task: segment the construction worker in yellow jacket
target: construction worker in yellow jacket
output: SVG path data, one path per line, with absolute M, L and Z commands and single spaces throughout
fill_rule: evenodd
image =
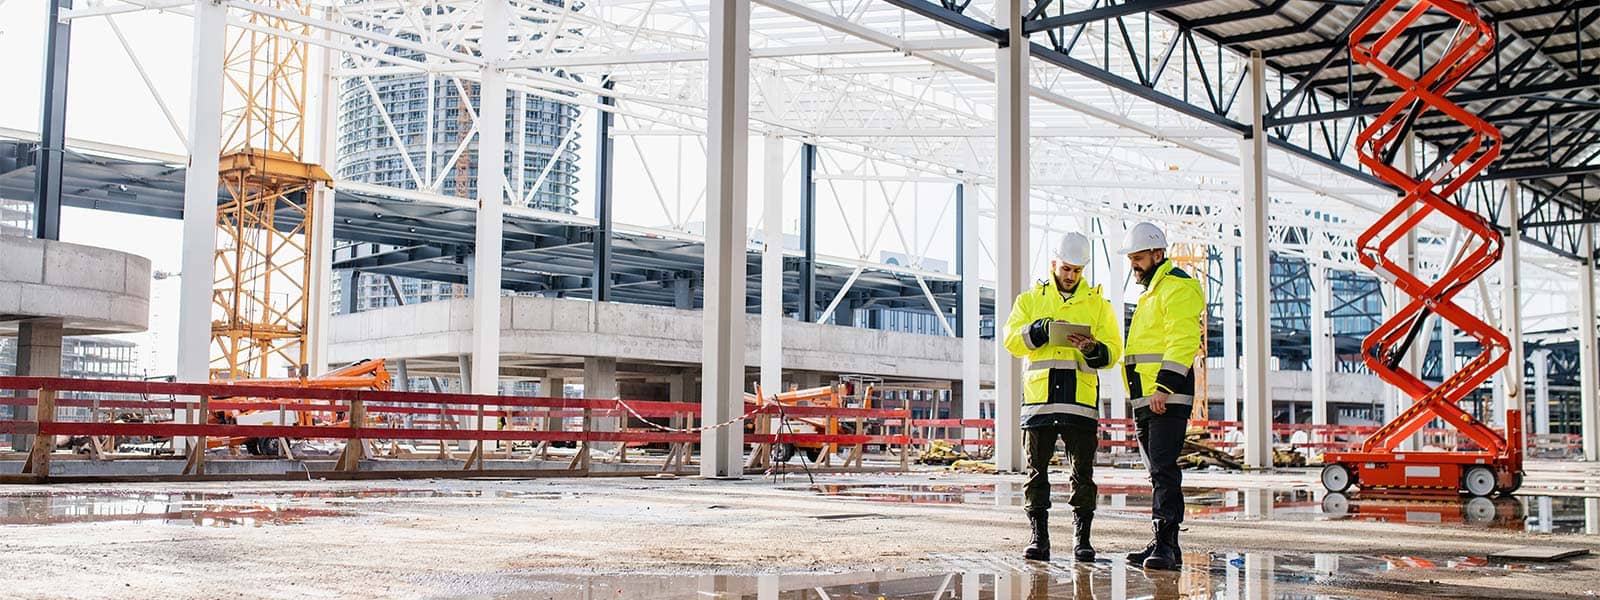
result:
M 1128 554 L 1128 560 L 1147 569 L 1176 570 L 1182 563 L 1178 539 L 1179 526 L 1183 519 L 1182 472 L 1177 463 L 1194 405 L 1195 386 L 1194 365 L 1201 351 L 1206 304 L 1201 284 L 1166 258 L 1167 242 L 1164 232 L 1151 222 L 1140 222 L 1128 231 L 1122 252 L 1126 254 L 1137 281 L 1145 288 L 1128 328 L 1126 350 L 1123 357 L 1124 377 L 1134 414 L 1138 444 L 1153 485 L 1152 516 L 1153 539 L 1143 551 Z
M 1093 561 L 1095 553 L 1089 539 L 1098 491 L 1092 475 L 1098 441 L 1099 393 L 1098 369 L 1112 367 L 1121 352 L 1119 319 L 1099 288 L 1083 280 L 1083 269 L 1090 261 L 1090 242 L 1082 233 L 1066 233 L 1053 253 L 1051 281 L 1042 281 L 1015 298 L 1004 332 L 1004 345 L 1012 355 L 1027 359 L 1023 380 L 1024 398 L 1020 413 L 1027 452 L 1028 476 L 1025 488 L 1025 510 L 1031 522 L 1032 539 L 1023 556 L 1033 560 L 1049 560 L 1048 511 L 1051 505 L 1048 471 L 1058 438 L 1066 445 L 1072 491 L 1069 503 L 1074 511 L 1074 557 L 1081 561 Z M 1089 326 L 1088 336 L 1080 332 L 1051 339 L 1050 330 L 1054 320 Z

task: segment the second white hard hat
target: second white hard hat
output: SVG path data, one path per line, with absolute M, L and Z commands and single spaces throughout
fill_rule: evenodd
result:
M 1160 227 L 1150 222 L 1140 222 L 1127 231 L 1122 248 L 1119 252 L 1126 255 L 1148 250 L 1163 249 L 1167 247 L 1166 236 Z
M 1070 232 L 1061 236 L 1057 247 L 1054 252 L 1054 259 L 1070 265 L 1082 267 L 1089 264 L 1091 257 L 1090 241 L 1084 234 L 1076 232 Z

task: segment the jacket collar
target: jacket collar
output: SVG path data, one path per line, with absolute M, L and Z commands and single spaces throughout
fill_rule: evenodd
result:
M 1087 280 L 1080 280 L 1079 284 L 1071 295 L 1063 298 L 1064 302 L 1071 302 L 1103 296 L 1102 287 L 1097 285 L 1092 286 L 1088 284 Z M 1049 278 L 1038 283 L 1038 287 L 1041 294 L 1048 294 L 1063 297 L 1053 278 Z
M 1157 265 L 1154 272 L 1145 288 L 1146 293 L 1156 288 L 1159 283 L 1170 274 L 1176 265 L 1169 259 L 1164 259 L 1163 262 Z

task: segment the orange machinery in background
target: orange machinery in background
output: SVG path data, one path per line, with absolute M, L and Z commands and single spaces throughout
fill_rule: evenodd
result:
M 873 408 L 873 394 L 880 381 L 874 378 L 854 376 L 842 378 L 838 383 L 814 388 L 794 389 L 769 396 L 757 385 L 755 394 L 746 394 L 746 404 L 758 404 L 761 398 L 785 406 L 813 406 L 837 408 Z M 861 433 L 862 419 L 843 421 L 836 417 L 817 417 L 813 418 L 789 416 L 780 414 L 763 419 L 759 418 L 747 421 L 747 433 L 780 433 L 836 435 Z M 835 443 L 772 444 L 771 455 L 776 463 L 785 463 L 802 451 L 810 462 L 826 461 L 827 457 L 839 450 Z
M 232 382 L 239 385 L 354 390 L 390 390 L 392 382 L 383 359 L 371 359 L 361 361 L 319 376 L 299 378 L 237 380 Z M 277 423 L 270 419 L 255 424 L 271 424 L 309 426 L 349 427 L 349 421 L 343 410 L 328 402 L 308 400 L 284 400 L 276 402 L 281 420 L 290 422 Z M 280 441 L 241 437 L 213 437 L 208 439 L 208 449 L 242 445 L 254 455 L 275 455 L 281 452 Z M 207 417 L 207 423 L 226 424 L 240 423 L 241 417 L 267 415 L 273 412 L 267 409 L 212 411 Z M 368 417 L 368 423 L 373 421 L 374 417 Z

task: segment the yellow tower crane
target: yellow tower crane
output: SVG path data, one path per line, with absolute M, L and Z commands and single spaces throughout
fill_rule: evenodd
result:
M 311 311 L 329 308 L 311 305 L 316 287 L 327 283 L 313 279 L 313 260 L 319 253 L 315 245 L 317 184 L 331 184 L 332 178 L 321 166 L 304 160 L 308 105 L 308 43 L 313 33 L 307 22 L 276 15 L 311 15 L 311 5 L 307 0 L 256 0 L 276 11 L 247 11 L 241 14 L 249 26 L 233 28 L 225 48 L 223 133 L 218 175 L 228 197 L 219 203 L 216 218 L 219 233 L 214 268 L 212 336 L 211 378 L 215 381 L 346 389 L 388 389 L 390 381 L 382 360 L 365 361 L 318 376 L 310 375 L 308 330 Z M 298 425 L 336 425 L 345 418 L 362 418 L 326 401 L 297 400 L 279 404 L 294 412 L 283 419 Z M 211 438 L 211 447 L 244 445 L 255 454 L 274 454 L 284 450 L 280 440 L 234 438 Z M 218 412 L 207 415 L 208 422 L 233 423 L 249 412 Z M 361 457 L 361 447 L 347 448 L 346 457 Z
M 212 322 L 213 357 L 211 371 L 213 380 L 270 378 L 273 364 L 289 367 L 289 376 L 304 380 L 308 361 L 307 326 L 311 299 L 312 273 L 315 184 L 332 182 L 322 166 L 304 161 L 307 113 L 308 45 L 300 40 L 311 36 L 310 26 L 251 10 L 243 17 L 258 28 L 233 28 L 223 64 L 229 101 L 225 106 L 220 178 L 229 198 L 218 206 L 219 245 L 216 252 L 213 300 L 222 317 Z M 299 0 L 267 0 L 263 3 L 281 11 L 310 15 L 310 3 Z

